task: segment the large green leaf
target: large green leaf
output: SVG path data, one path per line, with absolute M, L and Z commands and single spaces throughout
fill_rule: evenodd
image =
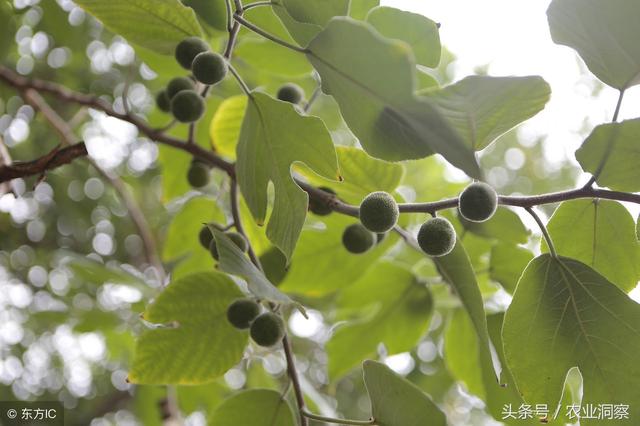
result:
M 409 12 L 390 7 L 381 6 L 375 8 L 370 11 L 367 17 L 367 22 L 371 24 L 379 33 L 388 38 L 398 39 L 407 43 L 412 47 L 415 57 L 417 63 L 426 66 L 433 68 L 437 67 L 440 60 L 441 49 L 439 33 L 438 27 L 436 23 L 422 15 Z
M 616 424 L 634 424 L 640 414 L 640 365 L 637 361 L 637 355 L 640 351 L 640 307 L 618 288 L 588 266 L 578 261 L 562 257 L 558 258 L 545 254 L 533 260 L 528 266 L 519 282 L 512 302 L 507 312 L 503 328 L 504 347 L 507 361 L 519 391 L 529 404 L 547 404 L 552 413 L 560 400 L 566 375 L 570 368 L 577 366 L 582 374 L 584 393 L 581 406 L 604 404 L 629 404 L 630 420 L 617 420 Z M 612 421 L 581 419 L 581 425 L 606 425 Z
M 640 3 L 635 0 L 553 0 L 547 12 L 553 42 L 575 48 L 590 70 L 603 82 L 618 89 L 624 89 L 640 82 L 640 28 L 637 24 L 637 18 L 640 14 Z
M 278 290 L 265 276 L 249 259 L 245 253 L 221 231 L 211 228 L 216 242 L 219 255 L 219 268 L 223 271 L 243 278 L 247 283 L 249 291 L 259 298 L 278 303 L 289 304 L 295 303 L 288 296 Z
M 395 161 L 421 158 L 436 153 L 442 154 L 449 162 L 474 177 L 481 175 L 474 154 L 436 109 L 430 101 L 417 98 L 414 94 L 416 75 L 415 63 L 408 46 L 401 41 L 384 39 L 369 25 L 349 18 L 334 18 L 322 32 L 309 44 L 307 56 L 321 76 L 323 91 L 336 99 L 346 123 L 369 154 L 380 159 Z M 367 52 L 363 55 L 354 55 L 359 51 Z
M 474 222 L 466 220 L 460 215 L 457 216 L 465 229 L 475 234 L 483 237 L 516 244 L 526 243 L 530 235 L 530 231 L 524 224 L 517 213 L 505 207 L 499 207 L 491 218 L 484 222 Z
M 637 143 L 640 138 L 640 119 L 633 119 L 615 123 L 604 124 L 596 127 L 583 144 L 576 152 L 576 157 L 583 169 L 587 172 L 597 175 L 596 181 L 599 185 L 622 191 L 635 192 L 640 191 L 640 169 L 636 165 L 640 160 L 640 150 Z
M 404 352 L 413 349 L 421 337 L 426 333 L 432 312 L 433 303 L 430 291 L 406 269 L 389 263 L 379 263 L 373 267 L 358 281 L 340 293 L 336 303 L 340 309 L 353 314 L 346 318 L 351 320 L 338 328 L 326 346 L 329 362 L 329 377 L 335 379 L 357 366 L 362 359 L 375 355 L 378 345 L 383 342 L 389 354 Z
M 172 271 L 173 279 L 198 271 L 207 271 L 212 270 L 214 263 L 209 250 L 203 247 L 199 241 L 199 233 L 205 223 L 214 222 L 222 223 L 225 219 L 224 214 L 217 205 L 214 199 L 203 197 L 195 197 L 186 202 L 181 209 L 173 218 L 169 226 L 163 246 L 162 256 L 165 261 L 178 263 Z
M 351 0 L 349 15 L 350 16 L 355 19 L 364 20 L 371 9 L 379 5 L 380 1 L 378 0 Z
M 219 31 L 226 31 L 227 27 L 227 21 L 225 1 L 223 0 L 181 0 L 184 4 L 194 9 L 199 18 L 200 18 L 207 24 Z
M 160 53 L 172 54 L 177 44 L 182 40 L 190 36 L 200 36 L 202 32 L 201 28 L 192 9 L 183 5 L 179 0 L 113 0 L 106 2 L 102 0 L 79 0 L 74 2 L 100 20 L 107 28 L 132 42 Z
M 237 330 L 226 320 L 226 311 L 230 303 L 243 296 L 234 282 L 224 274 L 213 272 L 200 272 L 185 277 L 171 283 L 147 309 L 143 315 L 144 320 L 159 325 L 156 329 L 145 331 L 137 342 L 134 360 L 129 373 L 129 379 L 132 383 L 145 384 L 200 384 L 212 381 L 234 366 L 241 359 L 248 340 L 248 333 Z
M 352 147 L 338 146 L 336 150 L 343 182 L 337 183 L 309 174 L 310 181 L 320 186 L 330 187 L 335 190 L 341 200 L 353 204 L 359 204 L 365 196 L 374 191 L 385 191 L 391 193 L 399 186 L 404 175 L 404 168 L 402 164 L 396 163 L 391 163 L 373 158 L 361 149 Z
M 248 103 L 237 149 L 237 162 L 236 171 L 239 185 L 250 209 L 258 223 L 263 223 L 266 217 L 268 201 L 267 192 L 269 182 L 273 183 L 275 195 L 273 208 L 267 228 L 267 237 L 290 259 L 297 241 L 305 219 L 308 199 L 308 195 L 295 183 L 291 175 L 291 167 L 294 162 L 303 162 L 315 172 L 329 179 L 339 179 L 337 159 L 331 138 L 328 131 L 319 118 L 300 115 L 290 103 L 276 100 L 263 93 L 253 91 Z
M 289 33 L 291 38 L 297 42 L 300 46 L 305 46 L 322 30 L 321 26 L 311 23 L 300 22 L 294 19 L 283 5 L 279 3 L 273 3 L 273 10 L 275 14 L 280 20 Z
M 491 251 L 490 266 L 489 274 L 491 278 L 501 284 L 504 289 L 510 293 L 514 292 L 518 281 L 527 264 L 532 260 L 534 256 L 532 252 L 522 247 L 508 243 L 500 242 L 493 246 Z
M 337 214 L 331 214 L 323 219 L 324 227 L 311 227 L 302 233 L 299 245 L 292 259 L 290 268 L 280 287 L 283 291 L 317 297 L 326 295 L 349 286 L 358 280 L 397 240 L 396 235 L 389 235 L 379 244 L 364 254 L 352 254 L 345 249 L 342 243 L 342 233 L 348 225 L 355 223 L 356 219 Z
M 348 14 L 350 0 L 279 0 L 292 18 L 299 22 L 314 24 L 320 26 L 325 26 L 329 20 L 335 16 L 344 16 Z
M 286 399 L 277 391 L 265 389 L 253 389 L 240 392 L 228 398 L 215 408 L 209 417 L 208 426 L 295 426 L 296 423 L 293 411 Z
M 239 139 L 242 123 L 247 106 L 248 98 L 244 95 L 236 95 L 225 99 L 215 113 L 211 122 L 210 129 L 211 142 L 215 151 L 224 156 L 235 160 L 236 154 L 236 147 Z
M 464 139 L 466 144 L 474 150 L 481 150 L 512 128 L 541 111 L 550 98 L 550 86 L 539 76 L 513 77 L 469 76 L 456 83 L 438 90 L 425 91 L 426 96 L 435 103 L 441 113 L 459 133 Z
M 268 40 L 253 39 L 249 39 L 236 46 L 235 53 L 242 61 L 255 69 L 284 77 L 293 77 L 308 74 L 312 71 L 312 68 L 304 56 L 299 53 L 274 43 Z
M 635 230 L 635 222 L 629 211 L 620 203 L 614 201 L 594 199 L 596 200 L 575 200 L 562 203 L 554 213 L 547 226 L 557 251 L 561 255 L 581 261 L 593 268 L 623 290 L 628 292 L 636 286 L 640 275 L 640 247 L 637 240 Z M 542 241 L 542 252 L 548 252 L 547 243 Z
M 373 417 L 377 426 L 423 426 L 427 424 L 431 426 L 447 426 L 446 418 L 443 412 L 435 405 L 431 399 L 412 383 L 396 374 L 384 364 L 367 359 L 363 364 L 364 379 L 371 402 Z
M 444 280 L 450 284 L 456 292 L 463 306 L 470 318 L 477 336 L 479 344 L 479 353 L 482 358 L 487 359 L 491 359 L 491 351 L 485 311 L 482 297 L 474 271 L 469 258 L 461 242 L 458 240 L 452 252 L 445 256 L 433 258 L 439 272 L 442 276 Z

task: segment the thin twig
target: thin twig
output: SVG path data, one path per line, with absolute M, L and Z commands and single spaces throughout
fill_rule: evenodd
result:
M 238 233 L 242 235 L 249 243 L 249 240 L 243 227 L 241 218 L 240 213 L 240 207 L 238 193 L 238 186 L 236 180 L 232 179 L 229 190 L 230 194 L 231 210 L 234 225 Z M 260 262 L 251 245 L 252 244 L 248 244 L 248 253 L 249 257 L 254 264 L 258 269 L 262 270 L 262 266 Z
M 241 24 L 252 31 L 280 45 L 295 51 L 302 53 L 308 53 L 308 50 L 299 46 L 292 44 L 273 35 L 264 30 L 243 18 L 242 16 L 236 13 L 234 17 L 235 21 Z
M 301 413 L 306 417 L 314 420 L 342 425 L 354 425 L 367 426 L 376 424 L 374 419 L 366 420 L 366 421 L 343 419 L 339 419 L 313 414 L 304 410 Z
M 49 171 L 66 164 L 70 163 L 76 159 L 86 157 L 87 153 L 84 141 L 67 147 L 57 146 L 45 155 L 31 161 L 23 162 L 14 162 L 10 165 L 0 166 L 0 184 L 18 178 L 23 178 L 36 175 L 44 175 Z
M 243 91 L 248 97 L 252 97 L 251 89 L 248 86 L 234 67 L 230 64 L 228 64 L 229 69 L 231 73 L 234 77 Z
M 273 5 L 277 4 L 271 1 L 256 1 L 258 2 L 251 3 L 243 6 L 243 11 L 246 11 L 256 7 L 267 6 Z

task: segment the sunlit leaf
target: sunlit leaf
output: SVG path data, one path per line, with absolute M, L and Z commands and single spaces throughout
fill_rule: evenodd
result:
M 242 426 L 247 425 L 256 426 L 295 426 L 296 423 L 292 408 L 287 401 L 279 392 L 273 390 L 263 389 L 252 389 L 240 392 L 228 398 L 215 408 L 209 417 L 208 426 Z

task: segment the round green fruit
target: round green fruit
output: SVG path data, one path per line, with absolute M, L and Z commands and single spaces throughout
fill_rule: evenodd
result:
M 225 234 L 238 248 L 244 252 L 246 252 L 249 246 L 247 240 L 240 234 L 236 232 L 226 232 Z M 209 245 L 209 249 L 212 256 L 215 260 L 219 260 L 219 254 L 216 243 L 215 239 L 212 239 Z
M 320 216 L 324 216 L 328 215 L 332 212 L 332 208 L 325 202 L 319 201 L 313 198 L 309 198 L 309 211 L 316 215 Z M 330 188 L 326 187 L 320 187 L 318 188 L 334 196 L 336 195 L 336 192 Z
M 194 82 L 190 78 L 184 77 L 176 77 L 169 81 L 166 90 L 167 95 L 170 101 L 180 92 L 186 90 L 194 90 L 195 86 Z
M 258 316 L 253 322 L 250 327 L 250 334 L 252 339 L 260 346 L 269 347 L 274 345 L 283 339 L 285 332 L 285 326 L 283 320 L 276 314 L 272 312 L 267 312 Z
M 284 85 L 278 90 L 277 97 L 280 100 L 292 103 L 293 104 L 299 104 L 303 100 L 304 94 L 303 90 L 297 85 L 292 83 L 289 83 Z
M 456 241 L 456 237 L 455 230 L 450 222 L 444 218 L 436 217 L 428 220 L 422 225 L 418 233 L 417 240 L 420 247 L 427 255 L 435 257 L 442 256 L 450 253 L 454 248 Z
M 199 94 L 192 90 L 185 90 L 178 93 L 171 101 L 171 109 L 174 116 L 177 120 L 183 123 L 189 123 L 197 121 L 204 114 L 205 106 L 204 100 Z
M 175 53 L 175 57 L 178 63 L 185 69 L 191 69 L 194 58 L 201 53 L 209 50 L 209 45 L 201 39 L 197 37 L 190 37 L 183 40 L 176 46 Z
M 227 309 L 227 319 L 233 326 L 239 329 L 248 329 L 256 318 L 260 313 L 260 305 L 253 300 L 249 299 L 240 299 L 233 302 Z
M 373 247 L 377 238 L 375 234 L 367 229 L 360 223 L 356 223 L 348 226 L 343 233 L 342 238 L 342 242 L 346 250 L 352 253 L 357 254 L 364 253 Z
M 171 100 L 166 90 L 161 90 L 156 96 L 156 105 L 158 109 L 164 112 L 169 113 L 171 112 Z
M 199 241 L 202 246 L 207 249 L 209 248 L 210 244 L 213 239 L 213 235 L 211 231 L 207 225 L 204 225 L 201 229 L 199 233 Z
M 204 164 L 197 162 L 192 162 L 188 171 L 187 176 L 188 181 L 191 186 L 195 188 L 201 188 L 205 186 L 209 183 L 210 175 L 210 169 Z
M 481 182 L 475 182 L 466 187 L 459 196 L 459 213 L 466 219 L 473 222 L 483 222 L 491 218 L 497 209 L 498 199 L 496 191 L 488 184 Z
M 360 205 L 359 215 L 361 223 L 369 230 L 376 233 L 383 233 L 389 231 L 396 225 L 399 215 L 399 210 L 397 204 L 392 196 L 385 192 L 379 191 L 371 193 L 364 198 Z
M 228 71 L 228 66 L 226 61 L 222 55 L 212 52 L 204 52 L 197 55 L 193 61 L 192 66 L 192 71 L 195 78 L 200 82 L 204 84 L 211 85 L 217 84 L 224 79 Z

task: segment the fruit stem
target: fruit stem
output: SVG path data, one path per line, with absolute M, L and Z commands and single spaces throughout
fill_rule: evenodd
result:
M 277 3 L 270 1 L 256 1 L 258 2 L 251 3 L 243 6 L 243 10 L 245 11 L 251 9 L 255 7 L 266 6 L 272 5 L 276 5 Z
M 344 425 L 375 425 L 375 420 L 373 419 L 362 421 L 358 420 L 340 419 L 322 416 L 310 413 L 305 410 L 301 410 L 301 414 L 307 418 L 319 421 Z
M 228 62 L 228 66 L 231 73 L 234 77 L 243 91 L 247 96 L 251 98 L 252 97 L 251 90 L 234 67 L 229 63 Z
M 538 215 L 533 209 L 532 207 L 526 207 L 525 209 L 534 219 L 540 228 L 544 238 L 546 241 L 549 248 L 550 253 L 554 258 L 558 257 L 555 247 L 546 227 Z

